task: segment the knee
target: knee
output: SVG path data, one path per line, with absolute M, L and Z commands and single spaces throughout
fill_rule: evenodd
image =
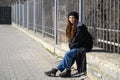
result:
M 65 56 L 74 57 L 75 57 L 77 53 L 76 49 L 73 49 L 71 50 L 67 52 L 66 52 Z
M 65 57 L 70 55 L 69 51 L 67 52 L 66 52 L 64 56 L 65 56 Z

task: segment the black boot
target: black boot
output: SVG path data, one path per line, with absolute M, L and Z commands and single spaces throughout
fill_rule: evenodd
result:
M 78 74 L 85 75 L 86 76 L 87 75 L 87 71 L 80 72 L 78 69 Z
M 71 77 L 71 70 L 66 69 L 66 71 L 60 74 L 60 77 Z
M 55 77 L 56 75 L 56 73 L 58 70 L 54 68 L 52 68 L 52 70 L 45 72 L 45 75 L 52 77 Z

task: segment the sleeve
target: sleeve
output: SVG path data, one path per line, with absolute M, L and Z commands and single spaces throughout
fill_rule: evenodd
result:
M 83 31 L 78 29 L 76 34 L 71 43 L 69 43 L 69 48 L 71 49 L 75 48 L 79 48 L 81 46 L 83 39 L 83 33 L 84 35 Z

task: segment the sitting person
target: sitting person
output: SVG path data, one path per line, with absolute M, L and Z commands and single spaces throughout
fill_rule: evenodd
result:
M 68 16 L 68 20 L 66 28 L 66 36 L 68 39 L 70 51 L 66 52 L 65 56 L 64 57 L 60 63 L 58 64 L 56 68 L 52 68 L 52 70 L 45 72 L 45 75 L 52 77 L 56 76 L 57 71 L 59 70 L 61 72 L 60 76 L 63 77 L 71 77 L 71 67 L 76 59 L 78 71 L 78 73 L 85 72 L 86 72 L 86 52 L 91 50 L 93 45 L 93 39 L 89 32 L 88 31 L 85 25 L 80 22 L 78 22 L 79 20 L 79 14 L 77 12 L 73 11 L 69 13 Z

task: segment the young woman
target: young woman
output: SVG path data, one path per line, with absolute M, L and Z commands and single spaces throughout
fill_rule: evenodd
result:
M 88 31 L 85 25 L 80 22 L 78 22 L 79 20 L 79 16 L 77 12 L 73 11 L 69 13 L 68 16 L 68 20 L 66 28 L 66 37 L 68 38 L 70 51 L 66 52 L 66 53 L 64 57 L 60 63 L 59 63 L 57 67 L 52 69 L 52 70 L 46 72 L 44 73 L 48 76 L 52 76 L 51 77 L 55 76 L 58 70 L 62 72 L 60 75 L 62 77 L 71 77 L 71 67 L 76 59 L 77 64 L 77 68 L 79 73 L 86 72 L 86 52 L 91 50 L 93 45 L 93 42 L 92 37 Z

